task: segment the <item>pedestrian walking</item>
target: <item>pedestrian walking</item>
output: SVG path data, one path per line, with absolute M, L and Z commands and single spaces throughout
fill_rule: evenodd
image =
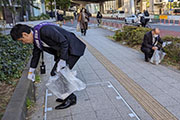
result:
M 161 46 L 157 43 L 163 44 L 163 42 L 160 37 L 159 34 L 160 34 L 160 30 L 157 28 L 155 28 L 151 31 L 147 32 L 144 36 L 143 42 L 141 47 L 141 51 L 145 54 L 145 61 L 148 62 L 149 62 L 149 61 L 153 54 L 155 50 L 157 50 L 161 49 Z
M 64 18 L 63 19 L 63 15 L 62 12 L 58 11 L 57 14 L 57 23 L 61 26 L 62 26 Z
M 89 15 L 86 9 L 84 8 L 82 8 L 80 12 L 78 17 L 78 21 L 80 24 L 81 34 L 85 36 L 87 32 L 89 19 Z
M 38 64 L 40 57 L 41 53 L 46 52 L 54 56 L 54 59 L 55 63 L 51 71 L 51 76 L 55 76 L 57 71 L 58 72 L 66 66 L 69 66 L 70 69 L 72 69 L 79 59 L 84 53 L 85 49 L 85 45 L 81 40 L 76 37 L 74 33 L 67 31 L 64 29 L 54 24 L 50 23 L 41 23 L 32 28 L 29 26 L 22 24 L 18 24 L 13 27 L 10 32 L 11 36 L 14 40 L 17 40 L 22 42 L 26 44 L 33 44 L 34 47 L 31 60 L 30 67 L 28 74 L 28 79 L 35 81 L 35 70 Z M 75 104 L 76 104 L 76 97 L 72 92 L 72 94 L 68 96 L 65 100 L 60 99 L 56 99 L 57 102 L 63 102 L 54 108 L 56 109 L 63 109 Z
M 97 18 L 98 26 L 100 25 L 102 21 L 102 17 L 103 17 L 101 13 L 100 12 L 99 10 L 96 17 Z
M 74 13 L 74 19 L 76 20 L 77 15 L 77 11 L 74 11 L 73 15 Z

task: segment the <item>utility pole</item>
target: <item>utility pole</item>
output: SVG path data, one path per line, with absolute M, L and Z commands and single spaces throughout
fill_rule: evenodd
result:
M 54 0 L 55 10 L 55 18 L 57 21 L 57 15 L 56 4 L 56 0 Z

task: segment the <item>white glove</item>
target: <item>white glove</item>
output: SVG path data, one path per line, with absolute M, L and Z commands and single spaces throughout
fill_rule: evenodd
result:
M 35 68 L 30 68 L 28 73 L 28 77 L 27 77 L 30 81 L 31 79 L 33 83 L 35 80 L 35 75 L 34 71 L 35 73 Z
M 59 71 L 66 66 L 66 61 L 65 61 L 61 59 L 60 60 L 57 65 L 57 72 L 61 72 Z

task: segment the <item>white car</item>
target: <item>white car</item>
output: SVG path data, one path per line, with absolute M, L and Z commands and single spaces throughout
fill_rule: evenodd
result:
M 138 23 L 139 21 L 139 20 L 136 15 L 130 15 L 132 16 L 125 17 L 125 23 Z
M 116 11 L 115 13 L 110 16 L 113 18 L 121 19 L 125 18 L 125 14 L 124 11 Z

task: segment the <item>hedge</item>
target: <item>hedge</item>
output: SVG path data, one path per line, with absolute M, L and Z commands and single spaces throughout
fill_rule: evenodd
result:
M 140 46 L 142 43 L 145 33 L 151 30 L 152 29 L 147 28 L 132 26 L 124 26 L 122 30 L 120 30 L 116 31 L 115 35 L 112 37 L 117 41 L 127 45 L 131 47 Z M 165 42 L 170 41 L 172 41 L 172 44 L 167 45 L 164 49 L 167 54 L 164 61 L 169 64 L 173 64 L 180 67 L 180 38 L 175 37 L 171 36 L 166 36 L 161 39 Z
M 64 21 L 65 20 L 69 20 L 73 19 L 73 16 L 63 16 Z
M 26 45 L 21 43 L 17 41 L 12 40 L 10 36 L 5 36 L 1 35 L 0 38 L 0 72 L 0 82 L 4 82 L 9 83 L 13 82 L 10 80 L 13 78 L 20 78 L 22 72 L 28 60 L 32 50 L 32 46 L 30 45 Z
M 43 20 L 50 19 L 50 16 L 46 14 L 42 14 L 39 16 L 30 17 L 30 21 L 32 21 Z
M 174 63 L 178 65 L 178 66 L 180 70 L 180 38 L 175 37 L 171 36 L 166 36 L 162 38 L 164 42 L 165 41 L 171 41 L 172 43 L 166 46 L 164 49 L 167 54 L 165 57 L 166 58 L 165 61 L 171 63 L 169 64 L 174 64 Z
M 117 41 L 122 41 L 126 42 L 127 45 L 131 47 L 134 47 L 135 45 L 139 45 L 141 44 L 145 33 L 151 30 L 150 28 L 139 27 L 133 26 L 123 26 L 125 27 L 121 30 L 117 31 L 116 32 L 114 36 L 114 39 Z

